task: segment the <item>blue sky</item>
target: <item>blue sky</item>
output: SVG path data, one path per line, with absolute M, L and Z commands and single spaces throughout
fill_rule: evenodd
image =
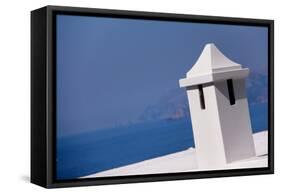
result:
M 57 15 L 57 115 L 58 119 L 57 128 L 59 136 L 111 127 L 138 122 L 139 118 L 148 107 L 158 104 L 159 100 L 173 90 L 179 88 L 178 80 L 184 77 L 186 73 L 196 61 L 206 43 L 214 43 L 228 57 L 244 66 L 250 68 L 251 72 L 267 76 L 268 59 L 267 52 L 268 48 L 267 35 L 267 28 L 250 26 L 207 24 L 127 19 L 120 19 L 96 17 Z

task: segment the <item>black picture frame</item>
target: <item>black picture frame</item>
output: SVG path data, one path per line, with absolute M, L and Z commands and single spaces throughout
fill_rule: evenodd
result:
M 146 12 L 85 8 L 53 6 L 47 6 L 31 12 L 31 182 L 38 185 L 48 188 L 80 186 L 128 183 L 158 181 L 206 178 L 266 174 L 270 174 L 274 173 L 274 20 L 269 20 L 205 16 Z M 269 110 L 268 119 L 269 123 L 268 138 L 268 168 L 261 168 L 226 170 L 190 172 L 162 174 L 109 177 L 80 179 L 59 181 L 54 178 L 56 166 L 55 159 L 56 137 L 55 129 L 56 117 L 56 94 L 56 72 L 55 68 L 56 56 L 56 22 L 55 18 L 56 14 L 85 15 L 94 16 L 141 19 L 150 20 L 155 20 L 202 23 L 219 24 L 227 24 L 251 26 L 264 26 L 268 28 L 268 60 L 269 80 L 268 84 L 269 92 Z

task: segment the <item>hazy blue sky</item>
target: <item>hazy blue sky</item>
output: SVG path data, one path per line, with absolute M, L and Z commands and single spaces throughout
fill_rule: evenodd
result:
M 179 87 L 178 80 L 184 77 L 186 73 L 196 61 L 206 43 L 215 43 L 220 50 L 229 58 L 241 64 L 245 67 L 249 67 L 251 71 L 267 75 L 267 27 L 257 27 L 226 25 L 202 24 L 175 22 L 109 18 L 57 15 L 57 101 L 58 131 L 59 135 L 66 135 L 75 131 L 83 131 L 109 127 L 130 122 L 135 122 L 148 106 L 155 104 L 170 91 Z

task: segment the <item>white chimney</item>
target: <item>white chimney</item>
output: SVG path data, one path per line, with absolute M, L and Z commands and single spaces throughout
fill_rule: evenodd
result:
M 233 62 L 221 53 L 214 44 L 207 44 L 203 50 L 199 58 L 193 67 L 187 73 L 185 78 L 179 80 L 180 87 L 186 88 L 191 116 L 196 152 L 199 168 L 208 169 L 214 169 L 219 168 L 231 162 L 249 158 L 255 156 L 255 149 L 253 139 L 247 98 L 245 90 L 245 79 L 249 73 L 249 68 L 242 68 L 240 64 Z

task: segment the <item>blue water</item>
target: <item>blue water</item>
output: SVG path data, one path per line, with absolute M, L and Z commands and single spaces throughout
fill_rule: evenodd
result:
M 71 136 L 58 138 L 57 145 L 57 179 L 71 179 L 130 164 L 152 158 L 184 150 L 190 147 L 194 147 L 193 137 L 191 124 L 189 120 L 185 118 L 184 119 L 170 120 L 160 120 L 152 122 L 148 122 L 113 128 L 96 130 L 94 131 Z M 256 104 L 258 105 L 250 105 L 250 110 L 253 132 L 256 132 L 268 129 L 267 122 L 267 106 Z
M 164 120 L 146 123 L 132 125 L 125 127 L 97 130 L 93 132 L 89 132 L 71 137 L 59 138 L 57 146 L 57 179 L 69 179 L 87 175 L 94 173 L 121 166 L 168 154 L 183 150 L 194 145 L 192 131 L 187 119 L 182 119 L 180 120 Z
M 252 128 L 253 132 L 257 132 L 270 129 L 269 128 L 268 125 L 268 104 L 266 103 L 262 103 L 258 104 L 253 104 L 249 106 L 250 115 Z

